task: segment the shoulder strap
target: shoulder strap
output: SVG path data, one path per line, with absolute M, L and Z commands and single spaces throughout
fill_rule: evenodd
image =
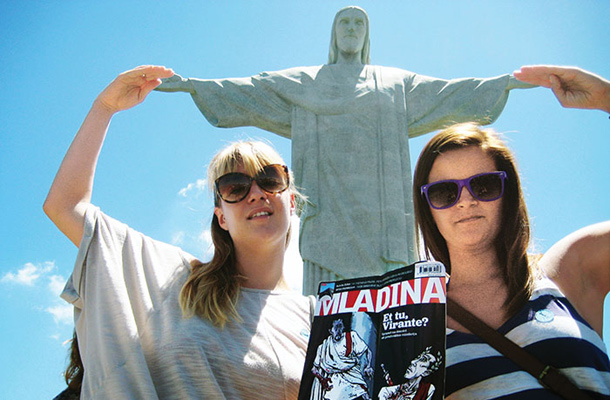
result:
M 557 369 L 549 365 L 544 364 L 525 350 L 489 326 L 451 299 L 447 298 L 447 309 L 450 316 L 473 333 L 486 341 L 490 345 L 505 356 L 513 361 L 524 370 L 536 378 L 545 387 L 555 392 L 567 400 L 593 400 L 589 396 L 571 382 L 568 377 L 563 374 Z

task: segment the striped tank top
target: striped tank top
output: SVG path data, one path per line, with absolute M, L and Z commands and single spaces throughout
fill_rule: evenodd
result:
M 610 364 L 605 345 L 600 337 L 579 314 L 551 280 L 543 279 L 537 282 L 533 295 L 521 311 L 497 330 L 525 349 L 546 364 L 554 366 L 570 377 L 572 381 L 594 399 L 610 399 Z M 563 399 L 552 392 L 542 387 L 536 379 L 498 352 L 477 336 L 447 329 L 446 378 L 446 396 L 456 399 L 481 400 L 485 399 L 522 400 L 531 400 Z

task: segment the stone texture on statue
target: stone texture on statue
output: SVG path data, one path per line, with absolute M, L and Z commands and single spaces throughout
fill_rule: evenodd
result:
M 222 127 L 254 126 L 292 139 L 292 165 L 296 184 L 307 197 L 309 203 L 302 214 L 299 245 L 304 264 L 304 293 L 315 293 L 319 279 L 347 278 L 381 273 L 418 260 L 415 242 L 412 196 L 412 185 L 408 138 L 424 134 L 457 122 L 476 121 L 482 124 L 489 124 L 498 117 L 507 101 L 509 90 L 519 87 L 530 87 L 507 75 L 486 79 L 471 78 L 448 80 L 433 78 L 400 69 L 356 63 L 339 63 L 330 65 L 300 67 L 274 72 L 264 72 L 253 77 L 212 80 L 185 79 L 177 75 L 164 81 L 157 90 L 189 92 L 201 112 L 212 125 Z

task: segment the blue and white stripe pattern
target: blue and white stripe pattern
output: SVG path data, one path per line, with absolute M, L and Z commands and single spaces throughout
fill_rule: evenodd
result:
M 595 399 L 610 399 L 610 364 L 605 346 L 601 338 L 576 311 L 552 281 L 544 279 L 538 282 L 530 300 L 520 312 L 504 324 L 498 331 L 525 349 L 543 362 L 558 368 L 582 389 Z M 541 400 L 562 398 L 542 387 L 536 379 L 474 335 L 447 330 L 447 363 L 446 397 L 450 399 L 466 399 L 470 400 L 497 399 Z

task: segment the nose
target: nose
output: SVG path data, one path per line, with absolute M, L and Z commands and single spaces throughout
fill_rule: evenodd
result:
M 470 191 L 466 186 L 462 186 L 458 195 L 458 200 L 456 204 L 458 206 L 467 207 L 465 206 L 471 205 L 479 201 L 474 197 Z
M 257 181 L 253 181 L 250 190 L 248 194 L 248 201 L 251 202 L 261 199 L 267 199 L 267 192 L 266 192 L 260 188 L 256 182 Z

